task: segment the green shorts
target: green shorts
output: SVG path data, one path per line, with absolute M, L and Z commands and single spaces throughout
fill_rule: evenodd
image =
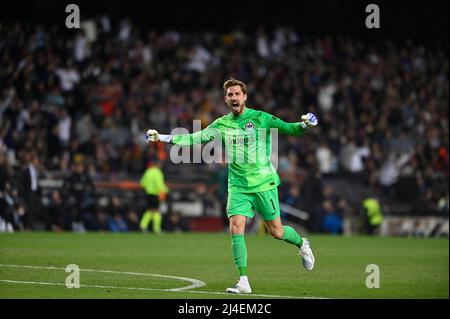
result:
M 228 193 L 227 210 L 227 216 L 230 217 L 234 215 L 242 215 L 250 218 L 254 218 L 254 211 L 258 212 L 262 216 L 265 221 L 273 220 L 280 215 L 280 209 L 278 197 L 278 189 L 274 188 L 266 191 L 254 193 Z

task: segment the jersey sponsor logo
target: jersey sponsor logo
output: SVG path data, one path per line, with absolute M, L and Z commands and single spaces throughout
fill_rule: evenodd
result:
M 249 122 L 245 125 L 245 129 L 248 130 L 253 130 L 254 128 L 254 124 L 251 122 Z
M 239 136 L 237 137 L 230 137 L 228 140 L 229 145 L 234 144 L 242 144 L 246 145 L 247 144 L 251 144 L 255 143 L 255 139 L 253 136 L 249 136 L 243 137 L 244 136 Z

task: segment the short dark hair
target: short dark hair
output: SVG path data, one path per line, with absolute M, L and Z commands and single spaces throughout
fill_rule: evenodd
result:
M 246 94 L 247 94 L 247 88 L 246 84 L 232 77 L 229 78 L 229 79 L 224 82 L 223 87 L 224 91 L 224 95 L 226 95 L 227 91 L 227 89 L 233 86 L 240 86 L 243 93 Z

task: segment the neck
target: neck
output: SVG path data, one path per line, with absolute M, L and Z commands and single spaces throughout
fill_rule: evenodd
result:
M 232 112 L 234 117 L 236 118 L 240 116 L 242 114 L 243 114 L 246 108 L 245 105 L 244 106 L 239 113 L 236 113 Z

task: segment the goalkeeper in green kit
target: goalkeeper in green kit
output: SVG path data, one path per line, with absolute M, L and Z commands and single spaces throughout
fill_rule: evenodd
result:
M 261 215 L 269 232 L 275 239 L 282 240 L 298 247 L 302 260 L 303 265 L 309 272 L 314 266 L 315 260 L 308 238 L 302 238 L 291 226 L 283 226 L 281 222 L 278 195 L 279 177 L 270 160 L 271 150 L 271 130 L 277 129 L 281 134 L 299 136 L 318 123 L 316 116 L 311 113 L 301 116 L 301 122 L 288 123 L 268 113 L 246 107 L 247 89 L 244 83 L 231 77 L 223 85 L 225 103 L 232 109 L 230 113 L 217 119 L 206 128 L 193 134 L 163 135 L 152 129 L 147 131 L 147 142 L 154 142 L 160 141 L 178 145 L 191 145 L 209 142 L 215 139 L 219 139 L 224 142 L 229 167 L 227 213 L 230 221 L 231 247 L 233 259 L 240 276 L 238 283 L 233 287 L 225 289 L 230 293 L 251 293 L 251 288 L 247 274 L 247 252 L 244 235 L 247 218 L 254 218 L 254 210 Z

